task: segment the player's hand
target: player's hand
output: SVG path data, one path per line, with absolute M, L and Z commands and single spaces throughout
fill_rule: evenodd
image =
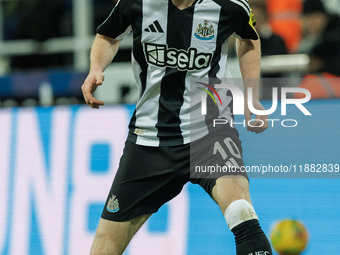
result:
M 102 72 L 98 71 L 99 72 L 90 72 L 86 79 L 81 87 L 82 91 L 86 104 L 90 106 L 92 108 L 99 109 L 99 106 L 104 105 L 104 102 L 97 99 L 93 96 L 94 91 L 96 90 L 98 86 L 103 84 L 104 79 L 104 75 Z
M 245 99 L 245 119 L 247 127 L 247 130 L 251 132 L 255 132 L 256 134 L 260 133 L 264 131 L 268 128 L 268 116 L 266 115 L 255 115 L 255 120 L 253 121 L 251 121 L 251 115 L 255 114 L 249 110 L 248 104 L 247 101 L 249 101 Z M 255 109 L 260 110 L 265 110 L 261 103 L 260 103 L 259 99 L 253 99 L 253 105 Z

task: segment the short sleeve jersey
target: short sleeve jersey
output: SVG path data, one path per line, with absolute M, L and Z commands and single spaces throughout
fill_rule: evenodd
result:
M 132 65 L 140 95 L 133 115 L 130 122 L 128 140 L 141 145 L 154 146 L 173 146 L 193 142 L 191 112 L 198 107 L 189 102 L 192 91 L 192 79 L 204 81 L 211 79 L 220 79 L 225 77 L 227 61 L 227 43 L 229 36 L 233 34 L 243 39 L 257 39 L 257 35 L 254 29 L 255 20 L 247 0 L 197 0 L 188 8 L 180 10 L 169 0 L 120 0 L 106 20 L 97 29 L 97 33 L 119 40 L 132 31 L 133 36 L 132 59 Z M 216 116 L 228 119 L 232 118 L 232 110 L 230 106 L 233 95 L 226 93 L 220 96 L 224 107 L 219 107 Z M 197 132 L 201 135 L 195 136 L 196 140 L 210 131 L 206 124 L 206 117 L 202 116 L 198 121 Z

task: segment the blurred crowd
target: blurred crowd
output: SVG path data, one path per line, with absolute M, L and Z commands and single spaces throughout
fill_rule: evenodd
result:
M 317 88 L 312 94 L 313 98 L 319 98 L 340 97 L 340 83 L 328 81 L 331 79 L 340 77 L 340 0 L 249 0 L 257 22 L 256 28 L 260 36 L 263 56 L 293 54 L 307 54 L 310 60 L 307 71 L 300 75 L 308 78 L 319 77 L 323 79 L 315 85 L 303 80 L 300 85 L 313 91 Z M 51 38 L 60 37 L 68 37 L 73 35 L 72 16 L 72 0 L 0 0 L 3 8 L 4 23 L 3 40 L 33 39 L 39 42 L 43 42 Z M 25 70 L 40 69 L 48 67 L 63 67 L 72 66 L 73 54 L 55 54 L 53 55 L 34 55 L 16 56 L 10 58 L 10 70 Z M 94 14 L 88 16 L 93 18 L 93 34 L 95 34 L 95 28 L 108 16 L 116 2 L 112 0 L 93 0 Z M 271 97 L 271 87 L 276 83 L 272 81 L 284 77 L 288 74 L 280 72 L 277 73 L 263 74 L 262 95 L 263 100 Z M 118 56 L 118 61 L 130 61 L 130 52 Z M 233 55 L 233 49 L 230 54 Z
M 12 0 L 2 1 L 4 16 L 4 40 L 34 39 L 40 42 L 46 41 L 47 39 L 59 37 L 68 37 L 73 35 L 72 4 L 73 0 Z M 57 54 L 53 55 L 40 55 L 13 57 L 10 64 L 12 70 L 33 69 L 47 67 L 56 67 L 72 65 L 72 55 L 64 54 Z M 116 3 L 112 0 L 94 0 L 94 14 L 83 14 L 93 18 L 94 27 L 90 28 L 95 34 L 95 29 L 108 15 Z
M 336 75 L 340 75 L 340 69 L 337 65 L 340 61 L 340 51 L 339 47 L 340 35 L 340 22 L 338 14 L 331 13 L 325 4 L 326 0 L 248 0 L 258 21 L 256 27 L 261 37 L 262 43 L 262 52 L 264 56 L 291 53 L 308 53 L 311 57 L 310 72 L 329 72 Z M 4 20 L 3 40 L 34 39 L 41 42 L 53 37 L 67 37 L 73 35 L 72 16 L 72 0 L 6 0 L 2 0 Z M 41 67 L 57 65 L 62 65 L 71 60 L 64 56 L 46 57 L 43 61 L 36 56 L 32 58 L 28 57 L 15 57 L 10 65 L 15 69 L 20 69 L 40 67 L 38 63 L 44 63 Z M 95 33 L 95 29 L 109 14 L 116 0 L 95 0 L 94 5 L 93 23 L 94 27 L 90 29 Z M 327 0 L 329 2 L 338 2 L 337 8 L 340 6 L 340 0 Z
M 305 0 L 249 0 L 257 22 L 256 27 L 261 39 L 262 56 L 277 55 L 282 55 L 291 53 L 298 54 L 306 54 L 309 58 L 309 63 L 306 71 L 300 75 L 303 77 L 298 86 L 308 89 L 311 92 L 312 98 L 340 98 L 340 20 L 339 13 L 335 12 L 340 10 L 340 1 Z M 278 78 L 287 77 L 287 73 L 271 73 L 262 75 L 262 99 L 271 99 L 271 87 L 275 86 L 279 87 Z M 332 3 L 336 8 L 332 10 L 332 5 L 326 5 Z M 295 97 L 301 97 L 298 93 Z

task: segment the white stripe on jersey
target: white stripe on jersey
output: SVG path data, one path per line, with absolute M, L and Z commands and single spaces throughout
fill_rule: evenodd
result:
M 158 131 L 156 127 L 158 120 L 159 101 L 161 82 L 166 70 L 166 67 L 157 67 L 153 65 L 148 65 L 146 84 L 146 88 L 136 107 L 136 127 L 141 127 L 145 126 L 154 128 L 146 130 L 141 130 L 142 134 L 137 136 L 136 144 L 147 144 L 151 146 L 159 146 L 159 140 L 157 136 Z M 145 42 L 159 44 L 166 44 L 167 22 L 168 3 L 164 1 L 147 0 L 143 0 L 142 36 L 141 43 L 144 44 Z M 165 33 L 153 32 L 146 32 L 143 30 L 147 28 L 157 20 Z M 151 88 L 148 84 L 154 84 Z M 140 90 L 141 88 L 141 82 L 139 81 Z
M 221 6 L 211 1 L 204 1 L 199 4 L 195 4 L 195 10 L 193 19 L 193 23 L 191 35 L 191 43 L 190 47 L 195 48 L 200 52 L 209 52 L 214 53 L 216 49 L 216 42 L 218 31 L 219 15 L 216 15 L 221 11 Z M 190 138 L 192 139 L 195 134 L 193 134 L 192 126 L 194 123 L 189 122 L 194 120 L 190 116 L 190 100 L 185 100 L 182 107 L 180 112 L 181 124 L 180 126 L 184 140 L 184 143 L 190 142 Z M 205 69 L 192 71 L 188 70 L 186 76 L 186 80 L 185 85 L 186 89 L 185 93 L 191 92 L 193 88 L 189 88 L 192 86 L 193 79 L 208 82 L 209 78 L 208 76 L 207 69 L 210 70 L 211 64 L 210 62 L 209 68 Z M 201 23 L 202 26 L 206 20 L 213 25 L 214 33 L 214 38 L 206 41 L 198 39 L 195 35 L 196 30 Z M 205 116 L 200 114 L 201 108 L 192 109 L 191 116 L 201 116 L 201 123 L 199 131 L 195 130 L 198 136 L 202 136 L 208 134 L 208 129 L 205 123 Z M 184 99 L 189 99 L 193 96 L 188 94 L 189 95 L 184 95 Z M 221 72 L 225 72 L 224 68 Z
M 222 45 L 221 52 L 221 58 L 219 62 L 220 69 L 217 74 L 216 76 L 221 79 L 226 78 L 227 78 L 227 71 L 226 73 L 227 67 L 227 61 L 228 45 L 228 41 L 227 41 Z M 231 110 L 229 106 L 232 100 L 232 97 L 228 96 L 224 96 L 226 97 L 222 97 L 222 105 L 228 105 L 227 109 L 218 104 L 219 112 L 220 112 L 219 117 L 220 118 L 224 118 L 228 120 L 230 124 L 232 119 L 232 114 Z M 218 88 L 215 90 L 220 94 Z M 235 83 L 230 83 L 233 84 Z
M 248 1 L 242 0 L 229 0 L 232 2 L 238 5 L 244 9 L 247 13 L 249 15 L 250 15 L 250 11 L 249 10 L 250 8 L 249 5 L 247 2 Z M 246 8 L 245 6 L 249 7 L 249 8 Z

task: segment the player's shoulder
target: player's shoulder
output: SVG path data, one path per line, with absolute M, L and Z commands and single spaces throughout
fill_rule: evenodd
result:
M 211 0 L 222 7 L 221 8 L 226 12 L 229 13 L 247 13 L 248 15 L 251 13 L 251 9 L 247 0 Z

